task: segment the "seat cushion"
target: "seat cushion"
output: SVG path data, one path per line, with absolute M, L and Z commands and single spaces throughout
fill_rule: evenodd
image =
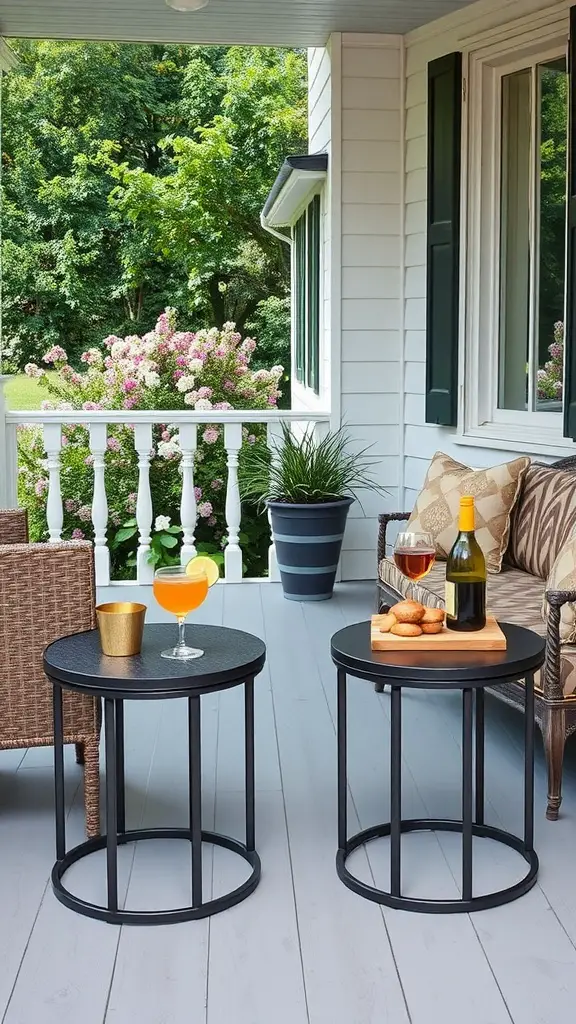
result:
M 560 550 L 545 584 L 545 591 L 576 591 L 576 535 L 572 535 L 565 543 Z M 568 602 L 560 607 L 560 637 L 563 643 L 576 644 L 576 603 Z M 549 611 L 549 606 L 545 596 L 543 597 L 542 612 L 543 617 L 547 622 Z
M 519 496 L 522 481 L 530 462 L 526 456 L 491 468 L 475 470 L 438 451 L 429 465 L 423 487 L 418 496 L 406 530 L 413 532 L 426 532 L 432 535 L 438 558 L 447 557 L 457 537 L 460 497 L 471 494 L 475 499 L 476 537 L 484 553 L 488 573 L 499 573 L 509 541 L 512 510 Z
M 533 630 L 541 636 L 545 636 L 547 628 L 542 616 L 542 606 L 546 582 L 517 569 L 504 567 L 502 572 L 488 577 L 487 588 L 487 606 L 491 614 L 501 621 L 507 621 Z M 396 566 L 392 558 L 387 558 L 381 561 L 379 568 L 380 581 L 403 597 L 416 600 L 428 606 L 444 608 L 446 562 L 436 561 L 427 576 L 416 583 L 404 576 Z M 565 696 L 576 692 L 576 647 L 567 647 L 562 648 L 561 665 L 561 675 Z
M 576 527 L 576 474 L 532 463 L 525 474 L 520 496 L 512 517 L 510 542 L 505 561 L 517 568 L 546 580 L 561 549 Z

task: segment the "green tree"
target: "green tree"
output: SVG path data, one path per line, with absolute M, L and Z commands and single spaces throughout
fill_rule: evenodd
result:
M 241 330 L 249 322 L 275 324 L 283 336 L 270 338 L 273 350 L 287 341 L 287 320 L 267 315 L 268 299 L 285 300 L 289 287 L 288 249 L 261 229 L 258 213 L 284 153 L 305 148 L 305 60 L 300 53 L 269 49 L 21 41 L 14 44 L 22 67 L 4 78 L 2 176 L 3 224 L 2 266 L 4 356 L 13 369 L 39 357 L 51 344 L 61 344 L 73 356 L 108 335 L 147 330 L 167 303 L 177 307 L 199 328 L 236 319 Z

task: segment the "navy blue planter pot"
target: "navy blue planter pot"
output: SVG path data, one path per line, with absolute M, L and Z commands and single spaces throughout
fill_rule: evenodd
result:
M 291 504 L 275 501 L 267 502 L 271 514 L 273 538 L 285 599 L 298 601 L 319 601 L 331 598 L 340 555 L 346 520 L 353 498 L 344 498 L 338 501 L 319 504 Z

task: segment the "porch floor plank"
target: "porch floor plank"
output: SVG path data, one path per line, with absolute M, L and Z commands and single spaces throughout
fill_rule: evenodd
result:
M 216 587 L 190 621 L 208 621 L 243 628 L 263 637 L 268 645 L 268 664 L 255 684 L 257 841 L 263 867 L 261 886 L 245 903 L 207 921 L 162 928 L 112 927 L 74 915 L 56 902 L 47 883 L 54 854 L 52 752 L 47 749 L 0 752 L 0 1023 L 5 1024 L 130 1024 L 180 1024 L 185 1020 L 206 1024 L 457 1024 L 554 1024 L 572 1015 L 576 994 L 576 743 L 567 744 L 562 818 L 556 823 L 545 821 L 546 772 L 540 740 L 536 752 L 536 845 L 542 862 L 539 883 L 530 894 L 508 906 L 470 916 L 422 916 L 387 910 L 361 899 L 342 886 L 335 875 L 336 817 L 335 671 L 329 656 L 329 635 L 346 623 L 368 617 L 373 608 L 373 585 L 340 585 L 332 602 L 306 606 L 284 601 L 278 585 L 237 584 Z M 187 811 L 186 718 L 184 701 L 126 704 L 127 811 L 129 825 L 185 823 Z M 459 814 L 461 707 L 458 694 L 412 692 L 403 699 L 403 815 Z M 203 825 L 241 836 L 243 828 L 243 700 L 240 687 L 202 700 Z M 349 829 L 353 830 L 389 817 L 389 695 L 376 696 L 369 683 L 349 680 Z M 521 828 L 523 718 L 491 697 L 487 700 L 486 819 L 513 831 Z M 120 884 L 129 907 L 173 905 L 189 901 L 190 852 L 180 843 L 153 842 L 122 850 Z M 404 843 L 403 884 L 413 894 L 453 895 L 459 885 L 460 843 L 456 835 L 414 834 Z M 476 891 L 519 877 L 518 863 L 511 853 L 486 841 L 475 842 Z M 204 850 L 205 887 L 215 894 L 241 882 L 245 867 L 224 850 Z M 69 842 L 80 841 L 84 832 L 81 775 L 70 748 L 66 753 Z M 362 878 L 385 885 L 390 867 L 385 843 L 378 841 L 355 854 L 350 864 Z M 104 858 L 97 855 L 69 872 L 70 884 L 89 898 L 103 898 Z M 149 621 L 171 621 L 143 588 L 133 587 L 129 597 L 149 604 Z M 119 598 L 117 586 L 101 590 L 100 600 Z

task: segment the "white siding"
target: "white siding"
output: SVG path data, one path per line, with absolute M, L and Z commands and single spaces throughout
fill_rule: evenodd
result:
M 342 35 L 341 122 L 342 209 L 341 228 L 342 250 L 341 295 L 341 417 L 360 448 L 371 444 L 377 480 L 389 492 L 384 496 L 368 494 L 352 508 L 344 543 L 342 578 L 374 578 L 378 512 L 397 507 L 401 450 L 400 399 L 402 388 L 401 344 L 402 313 L 401 246 L 402 157 L 400 141 L 401 63 L 401 37 L 369 35 Z
M 426 207 L 426 86 L 428 61 L 457 50 L 464 53 L 478 45 L 477 37 L 486 30 L 503 31 L 509 38 L 520 29 L 517 21 L 536 11 L 548 12 L 557 17 L 568 11 L 569 4 L 552 0 L 518 0 L 505 4 L 482 0 L 463 11 L 437 21 L 404 37 L 406 51 L 405 114 L 405 196 L 404 229 L 405 234 L 403 351 L 405 361 L 402 447 L 404 459 L 402 504 L 408 509 L 412 506 L 415 494 L 422 484 L 429 459 L 438 448 L 469 464 L 481 466 L 502 462 L 519 454 L 500 447 L 481 447 L 455 443 L 456 430 L 424 424 L 426 255 L 425 249 Z

